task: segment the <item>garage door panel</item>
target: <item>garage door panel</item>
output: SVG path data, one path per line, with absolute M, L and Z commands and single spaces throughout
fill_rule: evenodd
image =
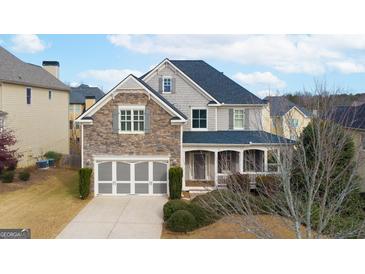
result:
M 153 194 L 166 194 L 167 192 L 167 183 L 154 183 L 153 186 Z
M 135 194 L 149 194 L 149 184 L 147 183 L 136 183 L 135 186 Z
M 167 181 L 167 164 L 163 163 L 155 162 L 153 162 L 153 181 Z
M 101 181 L 112 181 L 112 162 L 106 162 L 98 164 L 98 180 Z
M 117 162 L 116 169 L 116 177 L 117 181 L 130 181 L 131 179 L 130 165 L 129 163 Z
M 117 185 L 117 194 L 130 194 L 131 192 L 131 184 L 129 183 L 120 183 L 118 184 Z
M 101 194 L 112 194 L 113 192 L 113 187 L 112 183 L 99 183 L 98 188 L 98 192 Z
M 135 166 L 135 181 L 148 181 L 149 179 L 149 162 L 143 162 L 141 163 L 136 163 Z

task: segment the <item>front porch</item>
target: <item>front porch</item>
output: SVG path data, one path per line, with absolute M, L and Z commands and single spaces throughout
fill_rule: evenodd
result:
M 278 173 L 279 169 L 279 165 L 277 160 L 279 156 L 279 150 L 275 148 L 260 146 L 249 146 L 245 147 L 228 147 L 222 148 L 200 147 L 183 147 L 183 157 L 182 162 L 184 169 L 184 173 L 183 190 L 211 190 L 225 185 L 225 179 L 230 175 L 239 173 L 250 175 L 250 179 L 255 183 L 255 177 L 259 175 L 266 175 Z

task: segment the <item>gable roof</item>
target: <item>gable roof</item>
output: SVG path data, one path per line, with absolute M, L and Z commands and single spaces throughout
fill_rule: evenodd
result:
M 268 101 L 270 104 L 270 116 L 281 116 L 285 115 L 288 111 L 295 107 L 299 110 L 306 116 L 311 116 L 311 113 L 306 109 L 295 104 L 287 99 L 286 97 L 282 96 L 266 96 L 264 100 Z
M 196 83 L 213 97 L 221 103 L 228 104 L 265 104 L 262 100 L 234 81 L 213 67 L 202 60 L 169 60 L 173 64 L 183 72 Z
M 349 128 L 365 130 L 365 102 L 364 104 L 357 106 L 338 106 L 334 111 L 331 116 L 331 119 L 344 126 L 345 127 Z
M 71 89 L 58 79 L 41 67 L 36 65 L 24 62 L 0 46 L 0 82 L 5 82 L 39 87 L 46 88 L 69 91 Z
M 168 101 L 156 91 L 154 90 L 140 79 L 132 74 L 131 74 L 126 77 L 107 93 L 96 103 L 83 113 L 75 120 L 78 122 L 82 122 L 86 120 L 91 120 L 84 118 L 89 118 L 89 115 L 93 115 L 98 109 L 108 102 L 107 100 L 113 95 L 114 91 L 118 90 L 121 85 L 126 82 L 130 79 L 134 79 L 137 83 L 153 97 L 167 110 L 176 115 L 178 119 L 173 119 L 176 121 L 180 120 L 186 122 L 187 118 L 184 114 Z
M 75 87 L 71 87 L 70 98 L 69 102 L 71 103 L 69 104 L 84 104 L 85 102 L 85 98 L 89 96 L 91 96 L 95 97 L 96 102 L 97 101 L 105 95 L 105 93 L 97 87 L 91 87 L 87 85 L 83 84 L 79 85 L 81 86 Z
M 223 144 L 231 145 L 252 144 L 292 144 L 293 141 L 280 136 L 276 135 L 263 131 L 242 131 L 230 130 L 226 131 L 183 131 L 183 144 Z

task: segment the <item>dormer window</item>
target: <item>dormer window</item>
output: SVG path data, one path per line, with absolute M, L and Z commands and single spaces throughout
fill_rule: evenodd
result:
M 171 77 L 165 77 L 167 76 L 163 77 L 163 92 L 166 93 L 171 93 L 172 89 L 172 81 Z

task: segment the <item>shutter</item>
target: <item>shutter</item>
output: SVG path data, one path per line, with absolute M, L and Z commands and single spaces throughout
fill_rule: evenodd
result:
M 176 78 L 172 78 L 172 91 L 171 89 L 172 93 L 174 93 L 176 92 Z
M 113 133 L 119 133 L 119 112 L 118 108 L 116 108 L 113 110 L 112 117 L 112 129 Z
M 158 92 L 161 93 L 162 93 L 163 89 L 162 87 L 163 81 L 162 77 L 160 77 L 159 80 L 159 85 Z
M 244 112 L 244 120 L 245 118 L 244 124 L 244 128 L 245 130 L 249 130 L 250 128 L 249 122 L 250 120 L 250 116 L 249 118 L 250 113 L 249 109 L 245 109 Z
M 233 130 L 234 126 L 234 111 L 233 109 L 229 109 L 229 124 L 228 126 L 230 130 Z
M 145 133 L 149 133 L 151 132 L 150 119 L 150 111 L 147 107 L 145 110 Z

